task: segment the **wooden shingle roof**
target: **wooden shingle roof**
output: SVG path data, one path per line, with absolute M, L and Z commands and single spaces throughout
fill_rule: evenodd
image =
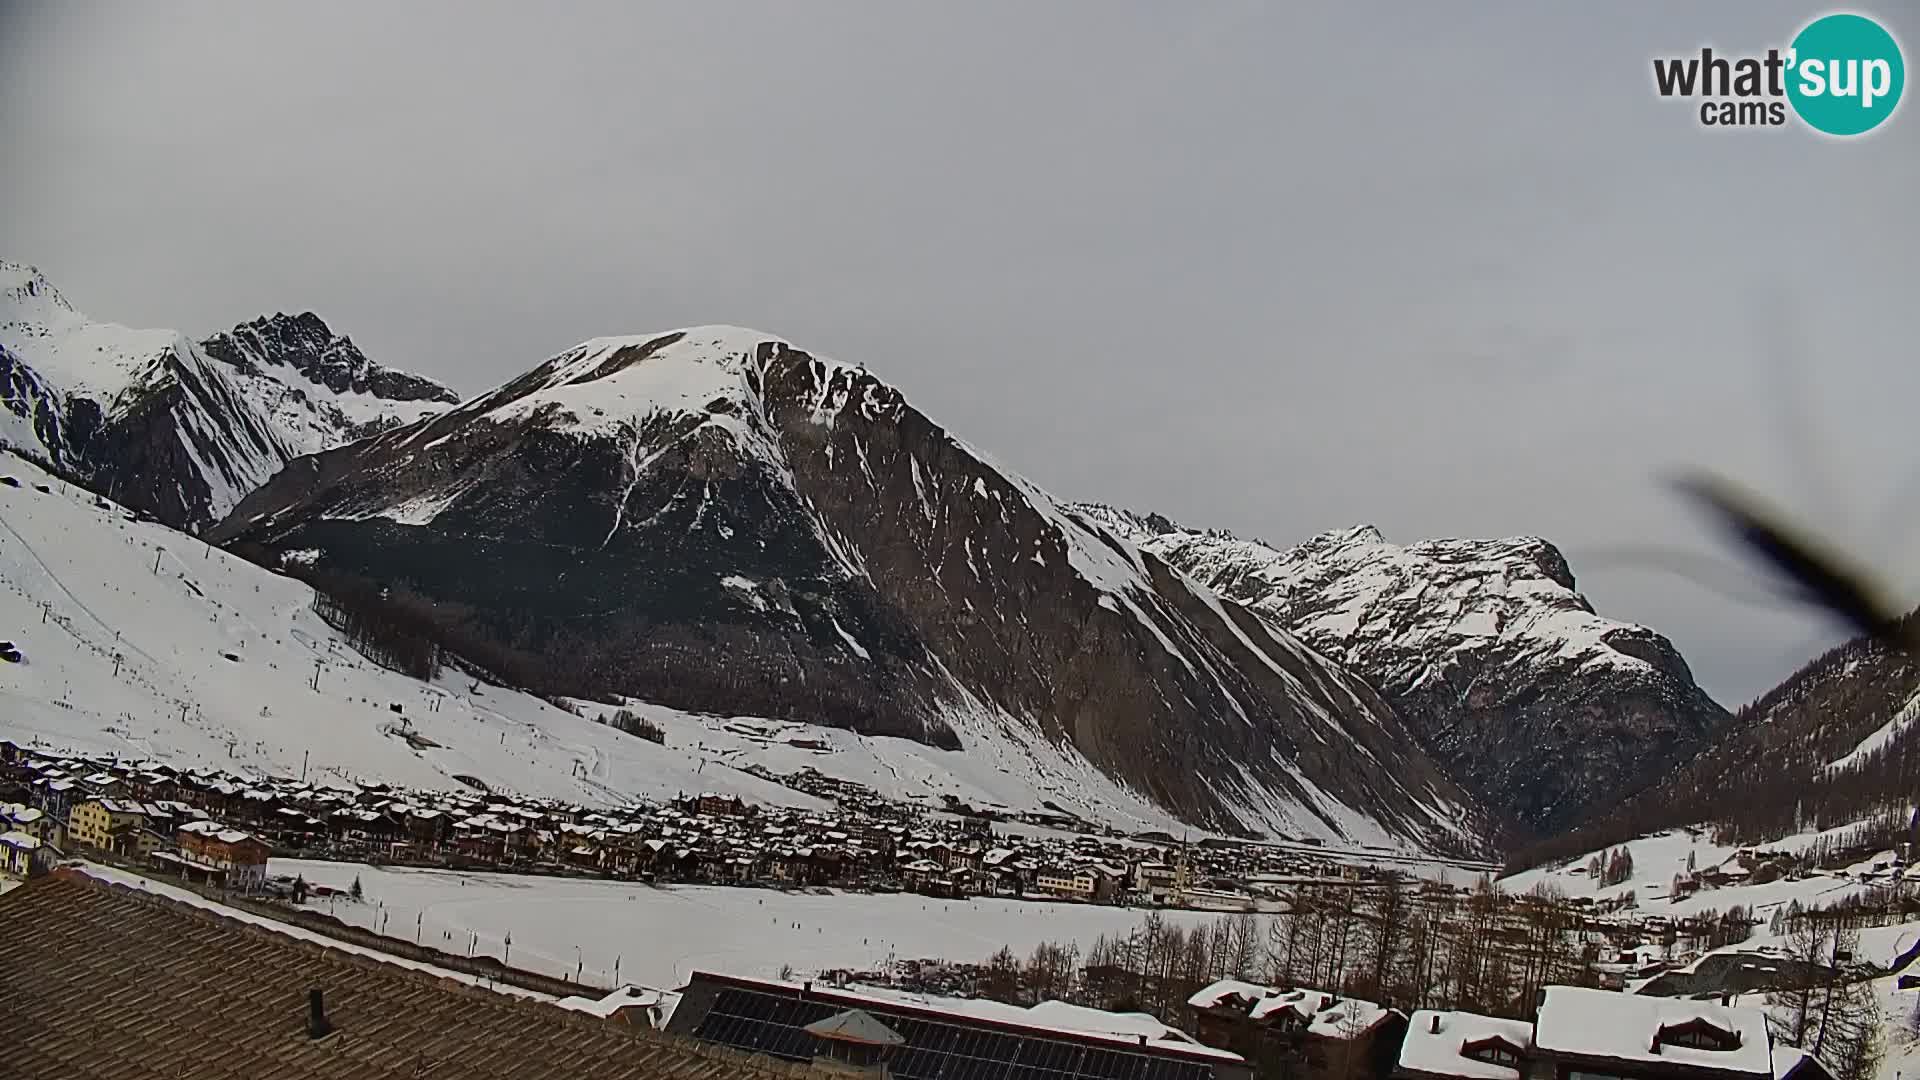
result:
M 0 896 L 0 1058 L 9 1077 L 138 1080 L 287 1078 L 291 1080 L 482 1080 L 554 1076 L 615 1080 L 802 1077 L 806 1071 L 630 1025 L 615 1024 L 282 934 L 217 913 L 64 870 Z M 308 1035 L 308 992 L 320 988 L 333 1034 L 316 1041 Z

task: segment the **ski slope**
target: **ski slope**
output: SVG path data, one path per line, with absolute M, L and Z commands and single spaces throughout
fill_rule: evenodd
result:
M 51 749 L 117 754 L 186 766 L 275 773 L 339 785 L 363 779 L 427 790 L 463 790 L 455 774 L 474 777 L 501 791 L 601 805 L 711 790 L 778 805 L 823 809 L 820 799 L 739 771 L 754 762 L 782 774 L 809 767 L 896 799 L 941 804 L 943 796 L 1018 810 L 1053 804 L 1126 829 L 1180 829 L 1165 813 L 1107 779 L 1084 760 L 1045 742 L 983 725 L 967 733 L 966 751 L 944 751 L 913 742 L 777 721 L 693 716 L 645 704 L 629 704 L 668 732 L 665 747 L 628 735 L 540 700 L 450 671 L 432 685 L 380 668 L 361 656 L 311 610 L 310 589 L 161 525 L 146 522 L 9 454 L 0 456 L 0 473 L 20 482 L 0 489 L 0 639 L 15 640 L 27 657 L 22 664 L 0 664 L 0 738 Z M 589 715 L 612 707 L 581 704 Z

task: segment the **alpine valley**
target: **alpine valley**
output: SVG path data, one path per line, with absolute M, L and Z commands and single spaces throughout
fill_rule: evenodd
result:
M 1727 720 L 1663 636 L 1594 614 L 1556 548 L 1539 538 L 1391 545 L 1371 529 L 1325 534 L 1289 551 L 1106 506 L 1062 502 L 952 434 L 876 375 L 755 330 L 711 325 L 583 341 L 476 398 L 375 363 L 312 314 L 261 318 L 204 340 L 89 321 L 32 267 L 0 263 L 0 442 L 50 475 L 41 493 L 4 492 L 8 625 L 77 606 L 96 613 L 141 597 L 123 618 L 81 618 L 30 643 L 43 677 L 4 687 L 7 729 L 133 753 L 242 754 L 279 769 L 317 754 L 322 772 L 415 782 L 427 774 L 612 800 L 686 784 L 710 762 L 806 767 L 930 804 L 1047 809 L 1125 828 L 1202 831 L 1424 854 L 1480 854 L 1580 822 L 1622 795 L 1620 782 L 1689 755 Z M 377 600 L 453 658 L 418 691 L 467 702 L 437 721 L 427 747 L 393 739 L 370 702 L 405 696 L 406 676 L 365 664 L 358 694 L 331 700 L 315 672 L 348 648 L 313 612 L 314 590 Z M 233 635 L 199 639 L 156 629 L 135 659 L 121 646 L 132 624 L 221 626 L 238 619 L 256 632 L 241 694 Z M 60 540 L 116 504 L 137 512 L 83 561 Z M 668 745 L 633 738 L 579 717 L 636 708 L 666 728 Z M 545 758 L 505 753 L 501 721 L 575 762 L 562 781 Z M 743 721 L 780 737 L 727 741 Z M 160 589 L 173 555 L 183 587 Z M 195 549 L 221 576 L 192 568 Z

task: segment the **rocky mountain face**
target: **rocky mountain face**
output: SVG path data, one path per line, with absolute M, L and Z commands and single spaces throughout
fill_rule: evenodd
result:
M 309 312 L 298 315 L 279 314 L 254 320 L 200 343 L 207 356 L 235 368 L 251 386 L 271 393 L 266 406 L 282 426 L 301 435 L 301 453 L 311 453 L 417 420 L 459 403 L 458 393 L 431 379 L 383 367 L 367 358 L 349 338 L 334 334 L 316 314 Z
M 1520 853 L 1514 865 L 1529 866 L 1671 827 L 1709 825 L 1729 842 L 1760 845 L 1791 835 L 1859 825 L 1882 832 L 1869 842 L 1876 846 L 1916 841 L 1912 794 L 1920 785 L 1920 655 L 1873 639 L 1859 637 L 1816 658 L 1766 694 L 1740 709 L 1693 756 L 1658 771 L 1656 780 L 1573 833 L 1553 838 Z M 1904 617 L 1909 632 L 1920 619 L 1916 611 Z
M 1365 684 L 1250 609 L 1226 601 L 1099 520 L 1074 511 L 962 443 L 865 370 L 816 357 L 774 337 L 732 327 L 588 341 L 463 406 L 296 462 L 242 502 L 211 535 L 239 550 L 343 581 L 371 582 L 494 667 L 551 692 L 622 693 L 685 709 L 806 720 L 988 756 L 1035 737 L 1065 748 L 1186 821 L 1221 830 L 1436 850 L 1480 847 L 1485 816 L 1428 758 L 1389 706 Z
M 313 315 L 258 320 L 200 346 L 171 330 L 138 330 L 87 318 L 31 266 L 0 262 L 0 442 L 170 525 L 196 531 L 218 520 L 245 494 L 270 478 L 286 461 L 447 407 L 458 400 L 453 392 L 427 380 L 388 371 L 366 360 L 345 338 L 337 338 Z
M 1105 523 L 1173 566 L 1285 628 L 1378 688 L 1437 760 L 1496 811 L 1537 835 L 1566 829 L 1687 757 L 1726 719 L 1726 712 L 1695 684 L 1687 664 L 1670 642 L 1649 628 L 1601 618 L 1578 592 L 1566 558 L 1544 539 L 1432 540 L 1399 547 L 1369 526 L 1323 534 L 1287 551 L 1222 532 L 1186 529 L 1157 516 L 1086 504 L 1079 512 Z

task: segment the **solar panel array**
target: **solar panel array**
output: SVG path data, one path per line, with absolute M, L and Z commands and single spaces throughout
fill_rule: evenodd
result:
M 1029 1035 L 925 1019 L 915 1014 L 891 1011 L 884 1004 L 858 1004 L 907 1040 L 886 1059 L 893 1075 L 901 1080 L 1214 1080 L 1214 1068 L 1203 1062 L 1174 1059 L 1117 1047 L 1107 1048 L 1036 1034 Z M 803 1027 L 846 1010 L 846 1005 L 725 987 L 694 1030 L 696 1038 L 796 1061 L 812 1060 L 817 1042 Z

